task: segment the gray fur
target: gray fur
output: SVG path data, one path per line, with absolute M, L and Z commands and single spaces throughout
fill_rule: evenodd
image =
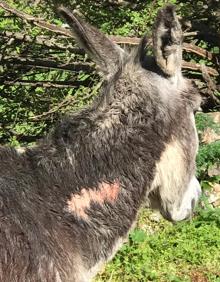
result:
M 167 6 L 167 10 L 160 10 L 158 14 L 154 27 L 153 41 L 156 60 L 159 66 L 164 73 L 171 76 L 175 75 L 181 68 L 182 50 L 182 43 L 183 37 L 180 23 L 179 22 L 175 13 L 175 8 L 172 6 Z
M 166 67 L 159 51 L 155 50 L 156 58 L 145 58 L 145 38 L 135 52 L 128 54 L 112 43 L 99 31 L 87 24 L 78 16 L 71 14 L 66 8 L 60 8 L 60 12 L 72 28 L 75 37 L 95 61 L 106 75 L 100 95 L 92 105 L 60 121 L 47 137 L 39 142 L 37 146 L 19 152 L 9 147 L 0 147 L 0 281 L 9 282 L 33 282 L 37 281 L 48 282 L 89 282 L 104 263 L 112 257 L 126 238 L 136 219 L 137 213 L 141 206 L 147 202 L 152 208 L 159 208 L 164 217 L 170 220 L 180 220 L 189 217 L 200 194 L 200 188 L 195 178 L 195 157 L 198 144 L 193 113 L 199 106 L 198 94 L 190 82 L 181 76 L 181 40 L 164 41 L 162 52 L 169 49 L 177 61 L 170 60 Z M 156 25 L 161 28 L 156 28 L 153 35 L 156 43 L 162 41 L 160 29 L 165 29 L 172 35 L 173 26 L 178 26 L 174 33 L 176 38 L 181 38 L 181 30 L 172 6 L 167 6 L 159 12 Z M 155 49 L 161 48 L 156 44 Z

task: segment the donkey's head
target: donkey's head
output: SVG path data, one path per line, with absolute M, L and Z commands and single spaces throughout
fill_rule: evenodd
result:
M 200 98 L 190 82 L 182 77 L 181 71 L 182 51 L 182 31 L 173 6 L 169 5 L 158 12 L 153 32 L 153 45 L 154 57 L 146 56 L 146 37 L 142 39 L 137 49 L 133 53 L 128 53 L 115 44 L 101 32 L 87 23 L 78 15 L 62 7 L 59 11 L 71 28 L 73 35 L 84 50 L 90 55 L 106 78 L 103 88 L 102 97 L 95 107 L 105 118 L 100 126 L 104 130 L 109 131 L 123 124 L 125 133 L 120 136 L 122 142 L 136 141 L 138 151 L 133 159 L 138 164 L 134 172 L 141 177 L 140 183 L 146 182 L 144 192 L 150 207 L 159 209 L 164 217 L 176 221 L 189 217 L 199 197 L 201 189 L 195 175 L 195 160 L 198 144 L 194 115 L 200 104 Z

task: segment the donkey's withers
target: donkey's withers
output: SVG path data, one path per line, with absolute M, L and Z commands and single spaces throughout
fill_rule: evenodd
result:
M 154 58 L 145 56 L 146 39 L 144 37 L 136 51 L 129 54 L 113 43 L 102 33 L 87 23 L 77 15 L 64 8 L 60 8 L 60 14 L 65 18 L 78 42 L 97 64 L 105 78 L 100 95 L 91 106 L 62 120 L 51 133 L 35 147 L 20 153 L 10 148 L 0 147 L 0 281 L 66 281 L 85 282 L 90 281 L 102 265 L 112 257 L 124 240 L 135 222 L 138 210 L 146 201 L 152 208 L 159 208 L 163 216 L 173 221 L 181 220 L 190 216 L 200 194 L 200 187 L 195 177 L 195 159 L 198 143 L 193 114 L 199 106 L 200 100 L 194 88 L 181 74 L 182 32 L 173 6 L 168 6 L 158 12 L 153 32 Z

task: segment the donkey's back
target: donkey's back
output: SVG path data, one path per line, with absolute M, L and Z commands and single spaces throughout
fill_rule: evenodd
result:
M 64 253 L 71 248 L 72 244 L 68 244 L 65 248 L 65 237 L 63 237 L 65 230 L 62 225 L 62 232 L 58 233 L 61 229 L 59 217 L 61 214 L 56 214 L 56 210 L 50 210 L 50 199 L 45 197 L 44 193 L 40 191 L 40 187 L 36 176 L 34 167 L 29 158 L 26 154 L 21 154 L 11 148 L 6 148 L 0 147 L 0 156 L 1 160 L 0 165 L 0 281 L 4 282 L 15 281 L 72 281 L 67 279 L 61 279 L 60 276 L 63 271 L 62 265 L 68 265 L 67 261 L 68 255 Z

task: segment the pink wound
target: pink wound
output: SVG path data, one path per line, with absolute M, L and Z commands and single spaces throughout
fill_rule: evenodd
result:
M 103 182 L 98 184 L 98 189 L 92 188 L 87 189 L 83 188 L 80 193 L 81 194 L 71 194 L 71 199 L 67 201 L 68 209 L 68 211 L 73 213 L 79 217 L 86 219 L 89 217 L 86 213 L 86 209 L 90 209 L 91 202 L 98 203 L 98 204 L 103 206 L 104 202 L 114 203 L 118 197 L 120 186 L 119 187 L 119 182 L 115 182 L 111 184 L 110 184 Z

